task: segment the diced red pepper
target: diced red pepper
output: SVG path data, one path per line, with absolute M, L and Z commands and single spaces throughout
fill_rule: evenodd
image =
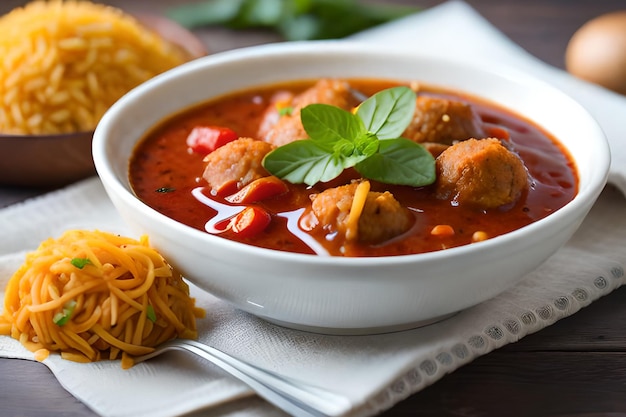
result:
M 239 138 L 237 133 L 230 128 L 219 126 L 200 126 L 194 128 L 187 137 L 186 142 L 187 146 L 194 152 L 200 154 L 207 155 L 222 146 Z
M 269 224 L 271 220 L 270 214 L 261 208 L 252 206 L 249 206 L 235 216 L 230 222 L 231 230 L 240 236 L 245 238 L 253 236 L 263 231 Z
M 274 176 L 270 176 L 257 179 L 247 185 L 236 193 L 224 198 L 231 203 L 243 204 L 247 204 L 280 195 L 285 193 L 289 190 L 287 185 L 280 179 Z
M 218 187 L 212 190 L 217 196 L 225 198 L 238 192 L 238 182 L 235 180 L 231 180 L 225 182 Z

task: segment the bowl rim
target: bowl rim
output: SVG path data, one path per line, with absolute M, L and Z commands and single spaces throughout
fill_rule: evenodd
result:
M 461 66 L 486 74 L 509 79 L 514 78 L 516 82 L 548 90 L 585 114 L 590 124 L 597 133 L 598 145 L 594 150 L 598 157 L 598 165 L 591 176 L 585 189 L 579 189 L 573 199 L 554 213 L 518 229 L 483 241 L 437 251 L 405 255 L 373 257 L 346 257 L 303 254 L 258 247 L 216 236 L 183 224 L 157 211 L 138 199 L 129 186 L 124 185 L 110 167 L 112 163 L 106 159 L 106 145 L 111 123 L 123 113 L 125 106 L 141 99 L 144 94 L 159 84 L 173 82 L 194 71 L 203 71 L 207 67 L 263 56 L 273 58 L 287 54 L 305 54 L 354 53 L 375 54 L 384 57 L 392 57 L 407 53 L 406 48 L 374 48 L 361 41 L 336 40 L 286 42 L 258 45 L 221 52 L 196 59 L 157 76 L 132 90 L 111 106 L 102 118 L 94 133 L 92 149 L 97 172 L 108 191 L 113 192 L 127 204 L 134 205 L 144 215 L 155 219 L 177 232 L 186 234 L 200 241 L 214 242 L 216 238 L 227 249 L 233 249 L 244 255 L 259 258 L 271 258 L 280 262 L 312 264 L 318 266 L 328 265 L 333 267 L 382 266 L 414 263 L 418 260 L 438 261 L 471 255 L 477 252 L 486 252 L 509 241 L 543 228 L 545 223 L 550 223 L 573 216 L 580 210 L 586 210 L 585 215 L 607 182 L 610 164 L 610 151 L 606 136 L 593 116 L 579 103 L 561 90 L 542 80 L 504 64 L 489 63 L 489 67 L 425 53 L 411 52 L 413 60 L 421 59 L 445 65 Z M 561 145 L 569 150 L 566 144 Z

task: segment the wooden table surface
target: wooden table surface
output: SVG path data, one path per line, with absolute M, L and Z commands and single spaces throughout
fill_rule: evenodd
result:
M 541 331 L 480 358 L 465 366 L 385 412 L 383 416 L 611 416 L 626 415 L 626 288 L 621 288 L 579 312 Z M 470 4 L 500 30 L 537 57 L 562 69 L 565 49 L 570 36 L 586 21 L 605 12 L 626 9 L 626 0 L 468 0 Z M 89 417 L 95 414 L 66 392 L 43 364 L 28 361 L 0 359 L 0 416 L 5 417 Z M 212 52 L 243 46 L 281 40 L 273 35 L 257 31 L 233 32 L 222 29 L 204 29 L 196 32 Z M 182 0 L 109 0 L 105 2 L 132 12 L 150 11 L 158 13 L 173 5 L 186 3 Z M 0 187 L 0 208 L 42 193 L 48 190 L 9 187 Z M 428 7 L 443 2 L 435 0 L 393 0 L 398 3 Z M 16 0 L 1 0 L 0 14 L 26 2 Z

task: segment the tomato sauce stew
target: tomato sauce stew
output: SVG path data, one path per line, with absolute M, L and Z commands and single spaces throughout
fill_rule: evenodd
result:
M 302 81 L 269 86 L 233 93 L 185 110 L 161 122 L 139 142 L 129 163 L 129 176 L 133 190 L 144 203 L 172 219 L 202 231 L 254 246 L 298 253 L 339 256 L 395 256 L 435 251 L 481 241 L 518 229 L 549 215 L 572 200 L 578 190 L 578 178 L 573 161 L 556 139 L 534 123 L 492 103 L 459 92 L 443 90 L 416 83 L 402 84 L 387 80 L 360 79 Z M 294 140 L 305 139 L 299 110 L 312 103 L 327 103 L 353 113 L 361 101 L 375 93 L 399 85 L 408 85 L 416 93 L 417 103 L 414 118 L 402 136 L 422 145 L 431 154 L 436 178 L 431 184 L 422 186 L 395 185 L 364 179 L 355 168 L 346 168 L 336 179 L 311 185 L 291 183 L 264 170 L 263 159 L 268 152 Z

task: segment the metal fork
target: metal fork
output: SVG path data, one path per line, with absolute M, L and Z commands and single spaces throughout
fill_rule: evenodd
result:
M 174 339 L 160 345 L 151 353 L 135 358 L 137 364 L 171 350 L 181 350 L 193 353 L 207 360 L 246 384 L 260 396 L 272 404 L 291 415 L 299 417 L 334 417 L 342 415 L 352 408 L 350 401 L 346 398 L 318 387 L 284 377 L 272 372 L 244 362 L 225 353 L 215 348 L 193 340 L 181 339 Z

